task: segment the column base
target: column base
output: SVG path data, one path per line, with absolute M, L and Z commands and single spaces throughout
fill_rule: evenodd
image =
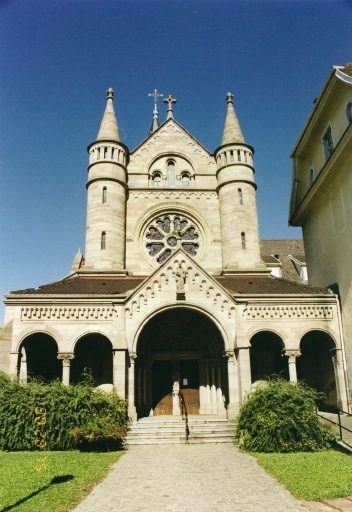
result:
M 132 422 L 136 422 L 137 420 L 137 416 L 136 407 L 134 406 L 128 406 L 128 416 L 131 421 L 132 419 Z
M 227 414 L 228 420 L 230 420 L 231 421 L 236 419 L 239 413 L 240 408 L 240 404 L 238 403 L 236 404 L 229 404 L 227 408 Z

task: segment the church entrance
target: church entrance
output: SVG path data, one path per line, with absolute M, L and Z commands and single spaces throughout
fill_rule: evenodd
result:
M 148 322 L 142 331 L 138 343 L 137 349 L 135 389 L 135 401 L 138 417 L 154 415 L 209 414 L 226 416 L 226 404 L 228 400 L 227 366 L 223 356 L 224 346 L 221 335 L 214 323 L 201 313 L 185 308 L 176 308 L 165 312 L 161 313 Z

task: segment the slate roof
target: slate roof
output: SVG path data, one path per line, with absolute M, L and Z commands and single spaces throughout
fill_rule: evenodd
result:
M 105 277 L 77 276 L 35 288 L 14 291 L 10 291 L 10 295 L 28 295 L 35 296 L 52 295 L 56 296 L 65 295 L 81 296 L 124 295 L 138 287 L 147 277 L 140 276 L 136 277 L 127 276 Z M 284 279 L 274 277 L 270 275 L 258 276 L 233 275 L 229 276 L 224 276 L 214 276 L 214 279 L 226 289 L 231 295 L 252 294 L 258 295 L 277 294 L 288 295 L 292 294 L 315 295 L 329 294 L 329 289 L 316 288 Z

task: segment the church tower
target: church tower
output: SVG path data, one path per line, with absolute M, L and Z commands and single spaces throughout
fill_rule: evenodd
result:
M 217 165 L 217 191 L 219 199 L 219 205 L 221 228 L 222 254 L 222 268 L 226 271 L 256 271 L 266 269 L 261 262 L 260 255 L 256 199 L 256 185 L 254 179 L 253 157 L 254 151 L 252 147 L 246 144 L 233 106 L 233 94 L 227 93 L 227 113 L 221 146 L 214 153 Z
M 122 272 L 125 267 L 125 243 L 126 223 L 125 218 L 127 194 L 127 168 L 129 156 L 128 148 L 120 142 L 119 131 L 113 105 L 113 91 L 111 87 L 107 92 L 107 103 L 97 138 L 88 148 L 89 160 L 87 190 L 87 216 L 85 262 L 85 270 L 90 271 Z

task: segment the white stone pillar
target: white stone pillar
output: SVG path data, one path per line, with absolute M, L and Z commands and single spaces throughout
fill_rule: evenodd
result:
M 128 415 L 133 421 L 137 421 L 137 416 L 135 404 L 135 360 L 137 356 L 134 352 L 130 356 L 130 365 L 128 371 Z
M 125 350 L 113 350 L 113 383 L 116 390 L 120 397 L 126 399 L 126 354 Z
M 234 351 L 226 351 L 225 356 L 227 357 L 228 375 L 229 396 L 228 413 L 228 420 L 234 420 L 238 414 L 239 410 L 239 384 L 237 363 Z
M 344 411 L 348 411 L 347 392 L 345 384 L 343 364 L 343 356 L 341 348 L 337 348 L 332 352 L 334 356 L 333 361 L 335 376 L 337 391 L 337 395 L 338 407 Z
M 62 382 L 63 384 L 68 386 L 70 383 L 70 361 L 74 358 L 74 354 L 72 353 L 58 353 L 57 358 L 62 361 Z
M 251 385 L 251 374 L 250 357 L 249 346 L 245 347 L 238 348 L 238 359 L 237 359 L 239 367 L 239 379 L 241 391 L 240 394 L 240 402 L 242 403 L 246 395 L 250 391 Z
M 22 347 L 21 352 L 20 367 L 19 372 L 20 380 L 24 381 L 25 383 L 27 380 L 27 362 L 26 351 L 24 347 Z
M 299 350 L 286 350 L 284 355 L 288 357 L 289 378 L 290 382 L 297 382 L 297 373 L 296 362 L 296 358 L 300 356 L 301 354 Z

